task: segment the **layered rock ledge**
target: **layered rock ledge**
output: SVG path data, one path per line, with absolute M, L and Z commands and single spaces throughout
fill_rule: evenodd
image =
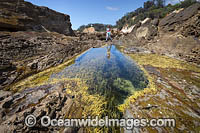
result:
M 60 13 L 48 8 L 49 7 L 44 7 L 33 5 L 32 3 L 24 1 L 25 0 L 8 0 L 10 1 L 2 0 L 0 6 L 0 30 L 11 31 L 47 31 L 56 32 L 67 35 L 74 35 L 74 33 L 71 27 L 70 16 L 66 14 Z
M 16 81 L 17 81 L 33 74 L 54 66 L 56 66 L 66 61 L 76 55 L 92 47 L 98 47 L 102 45 L 101 41 L 92 40 L 81 40 L 80 37 L 71 37 L 56 33 L 49 33 L 45 32 L 41 33 L 37 32 L 0 32 L 0 84 L 0 88 L 4 88 L 4 87 L 9 85 Z
M 80 34 L 76 33 L 76 36 L 71 27 L 70 16 L 66 14 L 60 13 L 46 7 L 37 6 L 23 0 L 2 0 L 0 6 L 0 89 L 9 89 L 9 85 L 20 80 L 25 78 L 31 75 L 60 64 L 66 61 L 76 55 L 92 47 L 97 47 L 103 44 L 101 42 L 102 35 L 97 36 L 97 35 Z
M 173 57 L 178 58 L 200 65 L 200 28 L 200 3 L 196 3 L 187 8 L 176 11 L 169 14 L 161 20 L 157 19 L 151 20 L 149 17 L 142 22 L 137 23 L 134 27 L 131 33 L 127 34 L 128 35 L 123 35 L 118 38 L 120 44 L 126 45 L 126 47 L 130 47 L 125 50 L 129 53 L 141 52 L 156 53 L 161 55 L 165 55 Z

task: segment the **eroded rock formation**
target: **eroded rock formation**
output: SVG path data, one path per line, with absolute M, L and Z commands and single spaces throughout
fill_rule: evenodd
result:
M 121 36 L 119 39 L 122 43 L 128 45 L 126 46 L 135 47 L 139 47 L 144 48 L 150 52 L 154 53 L 163 54 L 170 56 L 177 57 L 193 63 L 200 64 L 199 52 L 200 46 L 200 11 L 200 3 L 196 3 L 185 9 L 181 9 L 173 12 L 162 19 L 160 20 L 156 19 L 152 20 L 149 20 L 144 23 L 140 22 L 135 25 L 134 28 L 130 34 Z
M 101 43 L 92 39 L 88 41 L 87 38 L 71 37 L 56 33 L 49 33 L 45 32 L 41 33 L 35 32 L 0 32 L 0 45 L 1 43 L 0 52 L 0 84 L 0 88 L 4 87 L 13 83 L 14 82 L 31 74 L 39 72 L 46 69 L 60 64 L 71 58 L 76 55 L 92 47 L 97 47 L 101 45 Z
M 38 72 L 42 71 L 46 69 L 60 64 L 78 54 L 92 47 L 97 47 L 102 44 L 96 40 L 101 40 L 102 35 L 96 36 L 97 35 L 88 36 L 87 34 L 83 37 L 77 33 L 76 38 L 74 32 L 71 28 L 70 16 L 65 14 L 59 13 L 46 7 L 37 6 L 23 0 L 2 0 L 0 6 L 0 89 L 1 89 L 19 80 Z
M 174 12 L 170 14 L 164 18 L 160 21 L 159 26 L 165 31 L 179 31 L 179 30 L 184 34 L 182 35 L 188 36 L 192 35 L 193 36 L 198 37 L 200 36 L 199 32 L 200 33 L 199 23 L 200 23 L 200 4 L 198 3 L 195 4 L 185 9 L 178 12 Z
M 0 9 L 0 30 L 13 31 L 23 31 L 27 30 L 32 31 L 51 31 L 56 32 L 67 35 L 74 35 L 73 31 L 71 28 L 70 16 L 65 14 L 59 13 L 46 7 L 43 7 L 37 6 L 23 0 L 11 0 L 7 1 L 5 0 L 1 0 Z

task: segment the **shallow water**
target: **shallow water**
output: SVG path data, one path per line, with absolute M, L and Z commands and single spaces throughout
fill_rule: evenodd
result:
M 96 93 L 105 96 L 109 103 L 109 108 L 116 106 L 123 103 L 126 98 L 135 91 L 141 90 L 147 86 L 148 81 L 144 75 L 143 71 L 138 67 L 134 61 L 127 56 L 122 53 L 117 49 L 115 45 L 104 46 L 106 47 L 96 48 L 92 48 L 87 51 L 78 57 L 75 61 L 75 63 L 67 67 L 63 70 L 58 73 L 51 74 L 50 80 L 56 79 L 69 78 L 78 78 L 82 79 L 86 82 L 89 87 L 89 91 L 92 95 Z

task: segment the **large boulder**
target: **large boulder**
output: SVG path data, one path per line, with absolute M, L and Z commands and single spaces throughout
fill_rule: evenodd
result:
M 83 31 L 83 33 L 95 33 L 96 32 L 94 27 L 88 27 L 90 28 L 85 28 Z
M 70 16 L 65 14 L 59 13 L 46 7 L 43 7 L 37 6 L 23 0 L 10 0 L 8 1 L 1 1 L 0 8 L 0 30 L 11 31 L 23 31 L 27 30 L 36 31 L 49 31 L 56 32 L 67 35 L 74 35 L 74 33 L 71 27 Z
M 136 35 L 137 39 L 142 40 L 140 39 L 144 39 L 149 40 L 154 38 L 157 34 L 158 30 L 156 26 L 152 25 L 146 25 L 148 26 L 143 26 L 139 27 L 136 31 Z
M 141 38 L 145 38 L 147 36 L 149 29 L 146 27 L 141 27 L 137 29 L 136 36 L 140 41 Z

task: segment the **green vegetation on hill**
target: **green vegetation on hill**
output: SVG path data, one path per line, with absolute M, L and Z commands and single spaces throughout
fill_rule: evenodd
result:
M 168 4 L 169 5 L 165 6 L 165 0 L 150 0 L 146 2 L 145 1 L 143 7 L 141 7 L 132 12 L 130 12 L 126 14 L 120 19 L 116 22 L 116 26 L 118 29 L 122 29 L 125 24 L 128 24 L 130 26 L 135 24 L 143 20 L 148 17 L 149 18 L 153 19 L 156 18 L 162 18 L 164 17 L 171 12 L 178 9 L 183 8 L 189 7 L 191 5 L 197 2 L 195 1 L 197 0 L 187 0 L 181 1 L 178 3 L 174 5 Z
M 180 0 L 180 2 L 174 5 L 168 4 L 169 5 L 165 5 L 165 0 L 149 0 L 145 2 L 144 1 L 143 7 L 138 8 L 134 11 L 127 13 L 120 19 L 117 21 L 115 26 L 111 25 L 96 23 L 92 24 L 92 23 L 87 25 L 83 25 L 78 28 L 78 31 L 83 31 L 85 28 L 94 27 L 96 31 L 100 32 L 105 31 L 106 31 L 106 27 L 109 26 L 112 28 L 115 28 L 122 29 L 125 24 L 126 26 L 126 24 L 130 26 L 136 24 L 140 21 L 144 20 L 145 18 L 149 18 L 153 19 L 158 18 L 158 19 L 163 18 L 168 14 L 172 12 L 181 8 L 186 8 L 193 4 L 197 2 L 197 0 Z
M 102 31 L 106 31 L 107 26 L 111 26 L 109 27 L 114 28 L 114 26 L 110 25 L 103 24 L 95 23 L 93 24 L 83 25 L 78 28 L 78 31 L 82 31 L 86 28 L 92 27 L 91 26 L 95 28 L 95 31 L 102 32 Z

